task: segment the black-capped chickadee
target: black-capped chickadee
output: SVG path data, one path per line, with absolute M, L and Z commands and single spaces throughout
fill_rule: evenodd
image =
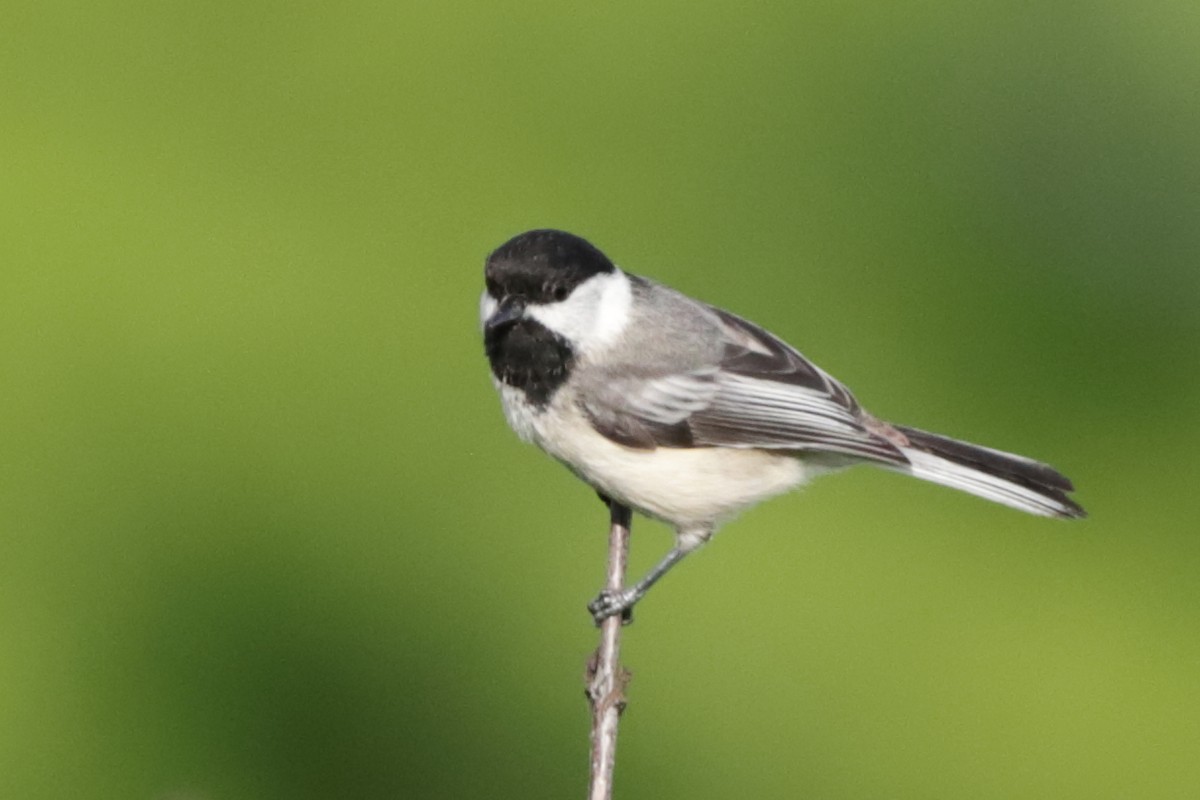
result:
M 580 237 L 557 230 L 532 230 L 512 238 L 487 257 L 481 311 L 486 353 L 508 422 L 519 437 L 539 446 L 607 498 L 675 527 L 676 545 L 642 580 L 618 592 L 604 592 L 588 606 L 596 620 L 628 611 L 669 568 L 710 539 L 718 525 L 739 511 L 827 472 L 865 462 L 951 487 L 1027 512 L 1050 517 L 1081 518 L 1086 512 L 1068 496 L 1072 483 L 1053 468 L 1034 460 L 879 420 L 864 410 L 846 388 L 782 340 L 749 321 L 617 268 L 602 252 Z

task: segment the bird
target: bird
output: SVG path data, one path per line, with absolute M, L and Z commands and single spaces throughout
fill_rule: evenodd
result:
M 749 320 L 617 267 L 603 252 L 582 237 L 560 230 L 535 228 L 512 237 L 486 256 L 480 312 L 484 349 L 507 422 L 520 439 L 536 445 L 593 488 L 607 504 L 617 503 L 674 528 L 674 546 L 643 578 L 618 590 L 605 589 L 587 606 L 596 623 L 619 613 L 628 622 L 634 605 L 676 564 L 710 540 L 719 526 L 746 508 L 805 484 L 819 476 L 859 464 L 869 464 L 957 489 L 1034 515 L 1079 519 L 1087 513 L 1070 495 L 1074 484 L 1056 469 L 1032 459 L 878 419 L 863 408 L 847 388 L 782 339 Z

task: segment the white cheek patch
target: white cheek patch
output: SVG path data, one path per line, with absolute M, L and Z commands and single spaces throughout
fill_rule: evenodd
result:
M 632 298 L 632 290 L 629 280 L 619 269 L 611 273 L 596 275 L 577 287 L 565 301 L 544 305 L 530 306 L 526 314 L 568 340 L 577 351 L 584 352 L 593 351 L 612 342 L 623 332 L 629 321 Z
M 482 294 L 480 301 L 480 327 L 483 328 L 486 322 L 495 312 L 499 305 L 498 301 L 494 298 L 485 290 Z
M 605 345 L 615 340 L 625 329 L 629 320 L 632 301 L 632 289 L 628 278 L 618 268 L 609 278 L 602 289 L 597 317 L 592 335 L 597 345 Z

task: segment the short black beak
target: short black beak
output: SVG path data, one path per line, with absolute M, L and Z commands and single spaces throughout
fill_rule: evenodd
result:
M 525 308 L 524 298 L 508 296 L 501 300 L 497 309 L 486 321 L 485 330 L 489 332 L 496 331 L 514 323 L 524 316 Z

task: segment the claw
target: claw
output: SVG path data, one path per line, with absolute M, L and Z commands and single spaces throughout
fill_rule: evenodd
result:
M 614 590 L 606 589 L 586 606 L 593 617 L 595 623 L 598 627 L 603 620 L 620 613 L 623 625 L 631 624 L 633 618 L 632 609 L 635 599 L 631 592 L 627 590 Z

